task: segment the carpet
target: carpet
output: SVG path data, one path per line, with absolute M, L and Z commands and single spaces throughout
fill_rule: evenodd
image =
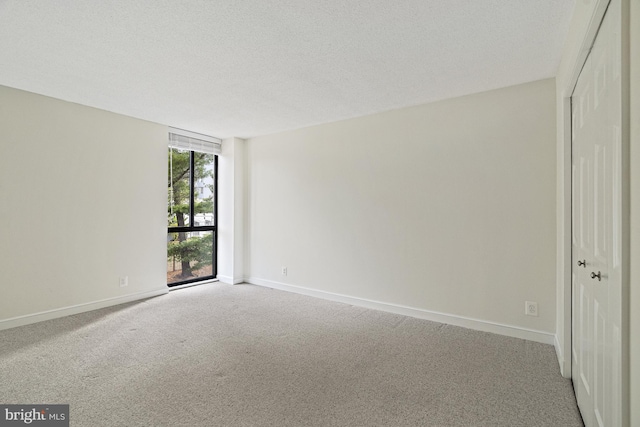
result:
M 570 380 L 561 377 L 552 346 L 250 285 L 227 285 L 218 282 L 174 291 L 159 297 L 11 329 L 0 331 L 0 403 L 70 403 L 70 426 L 476 426 L 582 426 Z

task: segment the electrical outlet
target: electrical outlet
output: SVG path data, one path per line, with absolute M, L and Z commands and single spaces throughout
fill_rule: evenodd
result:
M 531 316 L 538 316 L 538 306 L 537 302 L 526 301 L 525 304 L 525 314 Z
M 283 266 L 281 270 L 281 274 L 284 276 L 287 276 L 287 267 L 285 266 Z
M 119 286 L 122 287 L 127 287 L 128 285 L 128 276 L 124 276 L 119 278 Z

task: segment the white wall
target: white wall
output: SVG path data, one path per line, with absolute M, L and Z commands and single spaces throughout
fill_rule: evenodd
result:
M 218 277 L 220 281 L 231 284 L 237 284 L 242 282 L 244 278 L 244 206 L 245 190 L 244 179 L 245 174 L 244 165 L 244 152 L 245 140 L 238 138 L 227 138 L 222 143 L 222 152 L 219 158 L 218 166 L 219 180 L 218 209 Z
M 630 334 L 630 365 L 631 369 L 630 390 L 631 426 L 640 426 L 640 364 L 640 0 L 631 0 L 630 5 L 630 39 L 629 50 L 631 58 L 630 69 L 630 102 L 630 149 L 631 153 L 630 160 L 631 219 L 630 282 Z
M 423 310 L 549 333 L 555 331 L 555 129 L 554 80 L 550 79 L 440 102 L 247 140 L 247 224 L 248 242 L 245 272 L 250 282 L 269 285 L 285 284 Z M 524 316 L 524 300 L 539 302 L 539 317 Z M 281 266 L 288 267 L 288 276 L 281 275 Z
M 57 315 L 28 316 L 52 310 L 68 309 L 64 314 L 166 292 L 166 167 L 167 127 L 18 90 L 0 86 L 0 290 L 0 329 Z M 118 281 L 120 276 L 129 276 L 129 287 L 121 288 Z

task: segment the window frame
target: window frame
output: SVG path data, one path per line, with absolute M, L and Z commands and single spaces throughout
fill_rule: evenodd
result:
M 170 283 L 166 282 L 168 287 L 173 287 L 204 281 L 212 280 L 217 278 L 217 229 L 218 207 L 218 155 L 213 152 L 213 173 L 214 177 L 213 188 L 213 220 L 211 225 L 195 225 L 195 184 L 196 182 L 194 174 L 195 168 L 195 155 L 196 151 L 183 149 L 183 151 L 189 151 L 190 155 L 189 176 L 189 225 L 181 226 L 167 227 L 167 234 L 172 233 L 186 233 L 199 232 L 203 231 L 212 233 L 212 274 L 208 276 L 198 277 Z M 168 154 L 169 154 L 172 147 L 168 147 Z

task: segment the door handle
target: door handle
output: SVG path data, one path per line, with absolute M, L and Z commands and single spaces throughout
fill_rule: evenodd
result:
M 599 270 L 597 274 L 594 272 L 591 273 L 591 278 L 593 279 L 598 278 L 598 281 L 601 281 L 601 273 Z
M 578 266 L 582 266 L 586 268 L 586 260 L 581 260 L 583 261 L 578 260 L 577 264 Z

